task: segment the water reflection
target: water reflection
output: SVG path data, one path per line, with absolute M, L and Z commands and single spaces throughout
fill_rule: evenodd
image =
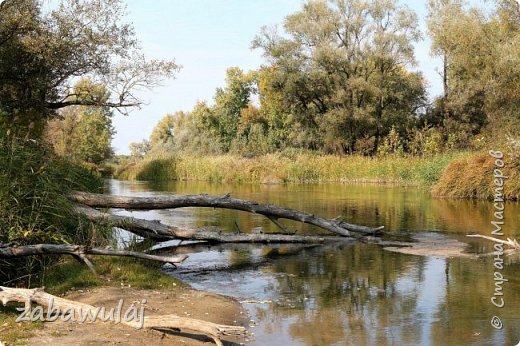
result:
M 519 261 L 509 257 L 503 273 L 510 281 L 504 284 L 505 307 L 499 310 L 490 303 L 494 290 L 492 257 L 476 260 L 461 258 L 450 259 L 412 256 L 384 251 L 380 247 L 366 244 L 336 244 L 329 246 L 306 248 L 286 246 L 226 246 L 199 250 L 176 272 L 172 273 L 198 288 L 230 295 L 250 302 L 244 304 L 255 322 L 253 345 L 515 345 L 520 339 L 520 292 Z M 372 225 L 385 225 L 388 229 L 398 231 L 442 231 L 452 234 L 463 234 L 476 231 L 489 234 L 489 222 L 492 218 L 492 205 L 486 202 L 435 200 L 419 189 L 372 186 L 321 185 L 285 186 L 230 186 L 201 183 L 176 183 L 164 185 L 153 185 L 112 181 L 111 188 L 112 193 L 145 195 L 165 192 L 223 194 L 230 191 L 236 196 L 298 208 L 329 217 L 343 215 L 351 222 Z M 197 210 L 188 208 L 183 210 L 137 213 L 142 217 L 156 218 L 187 226 L 217 225 L 232 230 L 236 219 L 243 230 L 270 230 L 271 225 L 260 217 L 243 213 L 209 209 Z M 518 235 L 520 205 L 511 203 L 506 206 L 506 235 Z M 504 324 L 504 330 L 494 330 L 490 324 L 490 317 L 499 314 Z M 476 241 L 473 250 L 481 252 L 490 247 Z M 251 298 L 260 302 L 250 304 Z
M 147 195 L 165 193 L 192 194 L 205 193 L 213 195 L 221 195 L 231 192 L 234 197 L 250 199 L 300 209 L 328 217 L 342 216 L 350 222 L 374 226 L 385 225 L 386 229 L 392 231 L 411 231 L 434 230 L 465 234 L 475 232 L 490 233 L 491 227 L 489 223 L 493 218 L 493 205 L 485 201 L 449 200 L 431 198 L 428 192 L 420 189 L 390 186 L 325 184 L 307 185 L 241 185 L 213 184 L 205 182 L 173 182 L 165 183 L 123 182 L 113 180 L 108 182 L 111 193 L 134 195 Z M 277 230 L 265 217 L 234 211 L 203 209 L 180 209 L 173 211 L 158 211 L 151 214 L 176 223 L 180 222 L 187 226 L 219 225 L 231 230 L 235 229 L 235 220 L 241 228 L 253 230 L 257 229 Z M 506 203 L 504 234 L 511 235 L 520 232 L 520 203 Z M 311 230 L 288 220 L 289 225 L 300 230 Z

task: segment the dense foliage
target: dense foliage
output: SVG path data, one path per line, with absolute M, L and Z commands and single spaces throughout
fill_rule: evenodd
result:
M 142 104 L 133 91 L 136 87 L 147 88 L 156 86 L 164 76 L 171 76 L 179 68 L 173 61 L 149 60 L 145 59 L 137 42 L 132 26 L 122 21 L 126 9 L 120 0 L 62 0 L 56 8 L 44 10 L 43 1 L 35 0 L 5 0 L 0 3 L 0 109 L 0 124 L 19 136 L 38 137 L 41 133 L 48 119 L 57 116 L 57 110 L 73 105 L 114 107 L 122 111 Z M 75 79 L 87 77 L 93 82 L 85 84 L 80 88 L 73 87 Z M 99 85 L 105 86 L 105 93 L 99 94 Z
M 114 131 L 111 124 L 112 108 L 123 112 L 142 103 L 135 95 L 135 89 L 152 88 L 164 78 L 172 76 L 179 68 L 173 61 L 151 60 L 145 58 L 137 42 L 132 26 L 124 22 L 125 8 L 121 0 L 66 0 L 50 3 L 38 0 L 0 0 L 0 244 L 71 243 L 90 245 L 98 245 L 106 241 L 111 228 L 87 222 L 73 212 L 73 206 L 67 197 L 71 189 L 99 191 L 103 183 L 93 169 L 111 155 L 111 139 Z M 36 274 L 42 274 L 47 258 L 25 258 L 0 262 L 0 284 L 17 284 L 30 282 Z
M 55 157 L 35 142 L 14 139 L 6 137 L 0 137 L 0 244 L 8 244 L 13 243 L 21 245 L 39 243 L 74 243 L 93 244 L 106 236 L 96 232 L 91 223 L 80 219 L 73 213 L 72 206 L 66 195 L 73 189 L 100 192 L 102 187 L 102 181 L 97 175 L 86 169 Z M 18 261 L 2 261 L 0 267 L 0 283 L 18 278 L 27 279 L 25 275 L 32 272 L 42 264 L 41 259 L 22 259 Z
M 415 13 L 393 0 L 370 1 L 358 0 L 307 1 L 300 10 L 286 17 L 282 27 L 265 28 L 253 41 L 253 46 L 264 53 L 266 64 L 258 70 L 246 72 L 234 67 L 228 70 L 225 87 L 217 89 L 213 104 L 202 102 L 197 104 L 191 112 L 179 112 L 168 115 L 158 123 L 149 141 L 132 144 L 134 157 L 160 157 L 179 152 L 202 154 L 216 154 L 231 153 L 252 156 L 275 152 L 288 148 L 308 149 L 324 153 L 341 154 L 430 156 L 453 150 L 482 148 L 491 143 L 504 143 L 506 135 L 517 138 L 520 128 L 519 111 L 520 7 L 514 0 L 497 0 L 485 10 L 459 0 L 433 0 L 429 2 L 428 33 L 432 41 L 432 53 L 443 60 L 444 93 L 430 102 L 426 93 L 426 82 L 421 73 L 416 71 L 413 46 L 421 37 Z

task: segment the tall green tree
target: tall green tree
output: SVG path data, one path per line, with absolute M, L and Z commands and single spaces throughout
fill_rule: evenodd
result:
M 62 157 L 65 157 L 74 161 L 88 163 L 98 165 L 112 156 L 113 151 L 111 145 L 112 138 L 115 132 L 111 120 L 113 113 L 110 107 L 104 106 L 99 107 L 91 106 L 76 105 L 61 109 L 58 117 L 51 119 L 46 126 L 45 137 L 45 141 L 51 145 L 55 153 Z M 81 79 L 75 83 L 74 90 L 75 97 L 79 100 L 86 98 L 94 98 L 104 103 L 109 96 L 107 89 L 104 85 L 94 83 L 89 79 Z
M 510 0 L 496 0 L 492 9 L 484 9 L 473 6 L 464 1 L 454 0 L 430 0 L 429 5 L 428 25 L 429 34 L 432 39 L 432 54 L 442 57 L 443 63 L 442 75 L 444 87 L 444 94 L 437 102 L 446 132 L 457 135 L 459 147 L 468 145 L 472 137 L 480 132 L 486 124 L 493 124 L 493 128 L 503 128 L 510 124 L 517 122 L 520 100 L 519 86 L 520 80 L 520 8 L 518 2 Z
M 300 135 L 296 140 L 297 144 L 305 147 L 343 153 L 355 151 L 356 142 L 363 137 L 372 137 L 374 153 L 382 137 L 387 134 L 392 125 L 404 127 L 413 119 L 417 110 L 425 101 L 423 80 L 421 75 L 408 70 L 415 62 L 412 44 L 420 38 L 416 14 L 390 0 L 372 2 L 357 0 L 335 0 L 331 1 L 307 1 L 302 10 L 287 17 L 284 22 L 284 34 L 280 34 L 277 30 L 264 28 L 262 33 L 253 42 L 254 47 L 261 48 L 276 72 L 272 79 L 272 88 L 282 93 L 286 109 L 290 110 Z
M 208 123 L 214 128 L 222 144 L 223 150 L 228 151 L 234 138 L 236 138 L 239 124 L 241 111 L 248 106 L 253 89 L 253 79 L 252 75 L 244 73 L 241 69 L 235 67 L 227 68 L 226 75 L 226 86 L 223 88 L 217 88 L 215 96 L 215 103 L 211 110 L 212 116 Z
M 112 114 L 109 109 L 105 108 L 81 106 L 73 106 L 63 110 L 60 118 L 52 119 L 47 126 L 45 133 L 45 139 L 52 147 L 55 153 L 58 155 L 79 163 L 87 163 L 98 165 L 112 156 L 113 152 L 111 145 L 114 130 L 111 119 Z
M 150 145 L 152 146 L 165 145 L 173 142 L 176 124 L 175 123 L 175 115 L 166 115 L 160 120 L 154 128 L 150 137 Z

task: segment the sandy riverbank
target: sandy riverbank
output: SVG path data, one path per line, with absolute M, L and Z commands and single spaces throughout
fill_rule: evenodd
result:
M 238 302 L 232 298 L 189 288 L 182 288 L 173 292 L 169 292 L 158 290 L 148 290 L 125 287 L 98 287 L 88 290 L 79 290 L 66 294 L 65 298 L 97 306 L 117 307 L 120 299 L 124 299 L 123 313 L 132 302 L 146 300 L 145 309 L 145 316 L 173 314 L 199 319 L 221 324 L 244 325 L 247 321 L 247 316 Z M 114 345 L 118 344 L 131 345 L 208 345 L 209 338 L 201 335 L 190 335 L 178 332 L 149 330 L 138 330 L 122 325 L 116 325 L 112 323 L 89 323 L 83 324 L 58 321 L 50 323 L 44 323 L 42 328 L 36 330 L 33 336 L 22 344 L 35 345 Z M 239 343 L 245 340 L 225 340 Z

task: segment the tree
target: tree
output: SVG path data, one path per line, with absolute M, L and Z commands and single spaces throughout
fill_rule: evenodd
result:
M 260 106 L 260 116 L 267 125 L 267 138 L 268 144 L 271 149 L 282 149 L 296 144 L 296 139 L 299 133 L 294 125 L 290 110 L 286 108 L 286 103 L 283 92 L 277 88 L 276 78 L 282 77 L 282 74 L 276 66 L 262 67 L 257 73 L 257 84 Z
M 70 159 L 77 162 L 83 162 L 98 165 L 112 156 L 113 152 L 111 142 L 114 132 L 111 120 L 112 113 L 106 108 L 80 106 L 73 106 L 65 109 L 60 113 L 61 117 L 51 120 L 48 125 L 45 134 L 45 140 L 50 144 L 57 155 Z
M 88 107 L 82 115 L 77 129 L 78 133 L 78 140 L 74 147 L 78 159 L 85 162 L 98 165 L 112 156 L 113 152 L 111 145 L 113 135 L 115 131 L 112 125 L 110 115 L 105 114 L 106 109 Z
M 250 100 L 250 96 L 253 90 L 253 76 L 249 74 L 245 74 L 242 70 L 236 67 L 227 68 L 226 75 L 226 86 L 223 88 L 217 88 L 215 96 L 215 104 L 211 109 L 212 116 L 209 120 L 209 125 L 214 128 L 222 144 L 223 149 L 227 151 L 230 149 L 232 141 L 237 136 L 238 126 L 242 109 L 247 108 Z
M 144 140 L 140 142 L 132 142 L 129 144 L 130 154 L 132 158 L 136 159 L 140 159 L 144 157 L 150 150 L 150 144 L 148 140 Z
M 442 57 L 444 64 L 442 75 L 444 83 L 444 93 L 438 104 L 441 110 L 443 125 L 448 132 L 457 136 L 458 146 L 467 146 L 474 135 L 479 133 L 488 124 L 494 124 L 492 128 L 497 128 L 496 124 L 502 124 L 501 130 L 517 118 L 520 101 L 519 85 L 520 71 L 520 9 L 517 1 L 505 0 L 496 0 L 493 10 L 485 10 L 475 7 L 470 7 L 466 2 L 457 0 L 430 0 L 429 5 L 428 27 L 432 42 L 432 53 Z
M 167 115 L 162 118 L 154 128 L 150 137 L 150 144 L 153 148 L 153 146 L 163 145 L 167 143 L 172 143 L 174 135 L 175 129 L 175 117 L 172 115 Z
M 112 107 L 126 113 L 130 108 L 138 106 L 143 102 L 134 95 L 137 89 L 156 87 L 163 78 L 172 76 L 179 68 L 173 61 L 147 60 L 141 52 L 131 25 L 122 22 L 125 10 L 121 0 L 63 0 L 55 10 L 45 11 L 40 0 L 6 0 L 0 6 L 0 108 L 2 112 L 0 123 L 8 130 L 22 135 L 39 136 L 46 120 L 57 115 L 57 110 L 73 105 Z M 72 87 L 72 82 L 78 78 L 88 76 L 93 86 L 101 84 L 106 86 L 107 92 L 101 99 L 96 91 L 84 87 L 79 95 Z
M 112 156 L 113 152 L 111 145 L 111 141 L 115 132 L 113 127 L 111 118 L 113 114 L 110 108 L 106 106 L 100 107 L 76 105 L 61 109 L 58 113 L 58 117 L 52 119 L 47 123 L 44 140 L 51 145 L 55 153 L 62 157 L 65 157 L 77 162 L 83 162 L 98 165 Z M 89 79 L 84 78 L 76 82 L 74 86 L 74 92 L 78 98 L 87 97 L 94 98 L 103 102 L 107 99 L 108 92 L 105 86 L 101 84 L 95 84 Z M 84 91 L 88 89 L 88 93 Z
M 415 63 L 412 43 L 420 38 L 416 15 L 405 7 L 401 7 L 391 0 L 372 2 L 357 0 L 335 0 L 331 1 L 307 1 L 301 11 L 286 17 L 284 24 L 285 35 L 279 34 L 276 29 L 264 28 L 261 34 L 253 41 L 253 47 L 262 49 L 272 67 L 271 88 L 281 93 L 285 108 L 293 116 L 293 124 L 300 134 L 294 141 L 304 147 L 342 153 L 353 152 L 356 146 L 356 141 L 368 135 L 374 138 L 374 153 L 380 141 L 388 132 L 392 125 L 404 127 L 414 118 L 418 109 L 425 103 L 424 82 L 420 73 L 410 72 L 407 68 Z

